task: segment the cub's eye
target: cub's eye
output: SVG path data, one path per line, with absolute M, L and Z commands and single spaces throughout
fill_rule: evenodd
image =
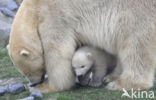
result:
M 81 66 L 81 68 L 84 68 L 86 66 Z

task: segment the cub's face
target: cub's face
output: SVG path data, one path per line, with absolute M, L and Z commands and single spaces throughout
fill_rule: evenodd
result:
M 40 83 L 42 78 L 43 78 L 43 76 L 45 73 L 44 61 L 42 55 L 36 52 L 35 54 L 35 52 L 31 52 L 28 50 L 23 49 L 18 51 L 17 49 L 17 51 L 13 50 L 9 50 L 9 46 L 7 47 L 8 49 L 8 51 L 12 61 L 18 70 L 27 77 L 31 84 L 35 84 Z
M 93 64 L 93 60 L 91 58 L 91 54 L 90 53 L 82 52 L 76 52 L 73 57 L 72 61 L 72 65 L 74 69 L 77 76 L 85 75 L 89 70 L 92 66 Z

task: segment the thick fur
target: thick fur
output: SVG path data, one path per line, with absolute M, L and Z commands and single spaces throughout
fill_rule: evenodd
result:
M 48 84 L 47 88 L 53 88 L 49 90 L 57 90 L 59 91 L 69 89 L 75 84 L 75 77 L 71 65 L 71 61 L 76 47 L 80 44 L 87 44 L 104 49 L 111 54 L 116 55 L 118 60 L 117 64 L 117 68 L 122 68 L 123 71 L 119 77 L 110 83 L 108 84 L 107 88 L 115 90 L 124 88 L 129 89 L 133 88 L 134 89 L 145 89 L 149 88 L 153 86 L 154 73 L 155 63 L 156 47 L 155 42 L 156 44 L 156 4 L 155 0 L 24 0 L 19 10 L 15 19 L 11 33 L 10 44 L 10 53 L 13 61 L 16 66 L 24 72 L 30 69 L 29 64 L 24 66 L 20 64 L 22 61 L 20 54 L 19 56 L 21 50 L 27 48 L 33 48 L 37 46 L 28 47 L 33 44 L 37 45 L 35 40 L 31 42 L 34 38 L 32 38 L 32 34 L 36 34 L 35 38 L 41 38 L 38 44 L 44 47 L 36 50 L 32 49 L 35 54 L 38 52 L 44 52 L 43 60 L 45 60 L 45 66 L 48 76 Z M 36 70 L 29 70 L 32 72 L 37 72 L 37 68 L 35 66 Z M 23 41 L 27 41 L 27 44 L 23 42 Z M 30 64 L 35 65 L 33 62 Z
M 113 67 L 114 69 L 116 65 L 116 61 L 115 57 L 109 54 L 103 50 L 96 48 L 95 48 L 88 46 L 82 46 L 84 47 L 80 47 L 75 53 L 72 60 L 72 66 L 74 69 L 77 76 L 78 78 L 79 76 L 79 83 L 84 86 L 88 85 L 94 87 L 98 87 L 102 85 L 103 79 L 107 74 L 107 72 L 108 68 L 112 70 L 113 70 Z M 90 77 L 90 75 L 92 72 L 92 77 Z
M 9 44 L 7 47 L 10 56 L 13 62 L 19 71 L 23 74 L 27 76 L 31 83 L 39 82 L 41 78 L 41 77 L 45 72 L 45 68 L 43 56 L 43 50 L 42 46 L 38 33 L 38 25 L 37 20 L 38 22 L 37 16 L 37 12 L 33 9 L 37 9 L 36 7 L 37 2 L 29 2 L 29 0 L 26 0 L 21 6 L 17 14 L 12 27 L 10 39 Z

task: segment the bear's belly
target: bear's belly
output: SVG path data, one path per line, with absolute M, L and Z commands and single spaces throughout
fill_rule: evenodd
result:
M 82 43 L 87 44 L 98 47 L 104 49 L 109 52 L 109 53 L 114 54 L 117 52 L 117 40 L 115 39 L 119 38 L 117 36 L 119 35 L 117 31 L 118 31 L 116 27 L 119 27 L 117 26 L 116 26 L 119 20 L 119 13 L 121 12 L 117 12 L 117 7 L 114 6 L 113 3 L 102 1 L 104 0 L 98 1 L 93 1 L 93 3 L 92 4 L 90 0 L 86 1 L 81 0 L 78 2 L 74 1 L 71 6 L 69 2 L 69 4 L 67 8 L 72 10 L 70 10 L 71 13 L 69 17 L 68 16 L 65 18 L 70 18 L 65 21 L 69 23 L 76 26 L 73 27 L 75 32 L 76 36 L 79 36 L 79 39 Z M 72 20 L 76 21 L 74 22 L 72 22 Z M 71 18 L 72 18 L 74 19 L 70 19 Z M 113 6 L 113 10 L 112 8 Z
M 117 40 L 112 38 L 113 36 L 113 34 L 110 34 L 108 33 L 107 37 L 106 35 L 105 37 L 106 33 L 98 33 L 98 30 L 97 33 L 87 32 L 89 33 L 82 33 L 84 32 L 80 33 L 75 33 L 79 35 L 79 37 L 78 37 L 81 43 L 84 44 L 93 45 L 91 46 L 97 47 L 103 49 L 112 54 L 116 54 L 117 50 L 117 44 L 115 40 Z M 109 38 L 108 36 L 109 35 Z
M 118 51 L 116 50 L 117 48 L 117 41 L 119 34 L 116 29 L 117 25 L 116 27 L 115 25 L 117 22 L 118 18 L 117 17 L 115 18 L 113 18 L 110 20 L 105 19 L 103 22 L 96 21 L 98 20 L 102 20 L 100 19 L 103 18 L 105 18 L 106 15 L 102 15 L 100 16 L 102 17 L 98 19 L 97 20 L 97 16 L 93 16 L 92 18 L 88 17 L 81 22 L 80 20 L 80 22 L 75 29 L 76 33 L 75 31 L 76 36 L 79 36 L 79 39 L 82 43 L 87 44 L 98 47 L 102 49 L 104 49 L 108 52 L 112 54 L 114 54 Z M 111 23 L 114 23 L 114 26 L 113 24 Z M 113 20 L 115 19 L 115 21 Z

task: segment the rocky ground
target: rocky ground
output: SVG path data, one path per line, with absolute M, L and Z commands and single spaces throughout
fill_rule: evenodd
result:
M 23 79 L 19 78 L 21 77 L 14 78 L 10 77 L 12 78 L 0 79 L 0 85 L 3 86 L 8 84 L 17 82 Z
M 0 0 L 0 48 L 2 48 L 8 44 L 8 41 L 10 33 L 12 23 L 15 15 L 22 1 L 23 0 Z

